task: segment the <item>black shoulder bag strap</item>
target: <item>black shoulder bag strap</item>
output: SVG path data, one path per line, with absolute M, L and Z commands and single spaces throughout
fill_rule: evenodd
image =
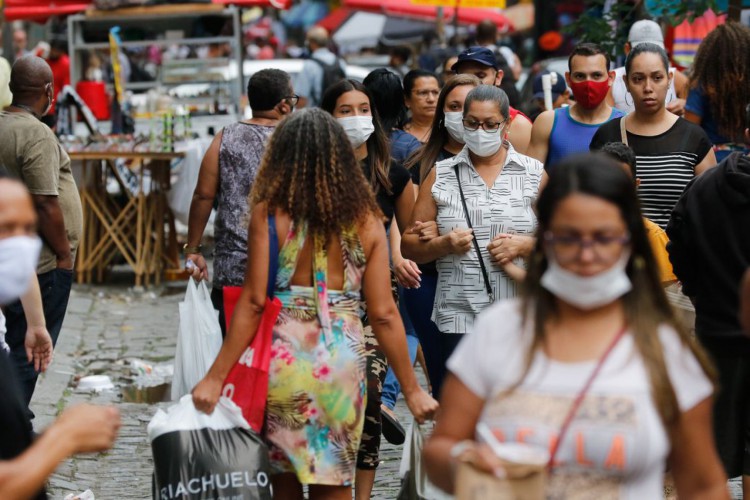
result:
M 481 253 L 476 234 L 472 234 L 473 245 L 478 258 L 487 293 L 491 302 L 495 301 L 494 293 L 491 286 L 488 273 Z M 456 163 L 453 168 L 457 180 L 460 196 L 468 227 L 473 230 L 473 226 L 470 217 L 459 175 L 458 166 Z

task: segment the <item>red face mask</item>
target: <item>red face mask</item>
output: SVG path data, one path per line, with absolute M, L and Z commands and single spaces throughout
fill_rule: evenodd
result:
M 609 89 L 609 80 L 597 81 L 586 80 L 588 81 L 576 82 L 570 82 L 570 86 L 576 101 L 578 103 L 583 107 L 589 109 L 595 108 L 605 99 Z

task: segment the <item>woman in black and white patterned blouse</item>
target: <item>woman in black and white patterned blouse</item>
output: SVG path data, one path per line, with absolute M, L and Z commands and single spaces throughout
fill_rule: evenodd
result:
M 475 316 L 493 301 L 517 296 L 517 284 L 512 276 L 522 274 L 518 267 L 526 267 L 522 257 L 532 250 L 536 218 L 532 206 L 546 173 L 541 162 L 516 152 L 507 139 L 510 124 L 508 99 L 505 93 L 496 87 L 481 85 L 467 95 L 463 113 L 466 147 L 454 157 L 437 163 L 422 183 L 412 218 L 413 225 L 402 241 L 403 255 L 419 263 L 436 260 L 439 276 L 432 318 L 441 333 L 440 342 L 444 361 L 448 358 L 463 335 L 472 331 Z

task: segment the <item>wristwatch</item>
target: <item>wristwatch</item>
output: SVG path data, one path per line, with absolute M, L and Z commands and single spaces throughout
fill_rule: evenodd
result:
M 202 246 L 203 245 L 191 246 L 190 247 L 187 243 L 183 245 L 183 250 L 184 254 L 201 254 Z

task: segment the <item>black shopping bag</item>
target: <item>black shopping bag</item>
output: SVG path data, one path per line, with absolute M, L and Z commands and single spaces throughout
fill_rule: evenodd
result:
M 260 438 L 245 422 L 238 407 L 224 397 L 211 416 L 198 412 L 193 406 L 191 396 L 187 395 L 165 413 L 160 410 L 148 426 L 154 462 L 153 499 L 158 500 L 202 500 L 206 499 L 239 500 L 272 500 L 267 448 Z

